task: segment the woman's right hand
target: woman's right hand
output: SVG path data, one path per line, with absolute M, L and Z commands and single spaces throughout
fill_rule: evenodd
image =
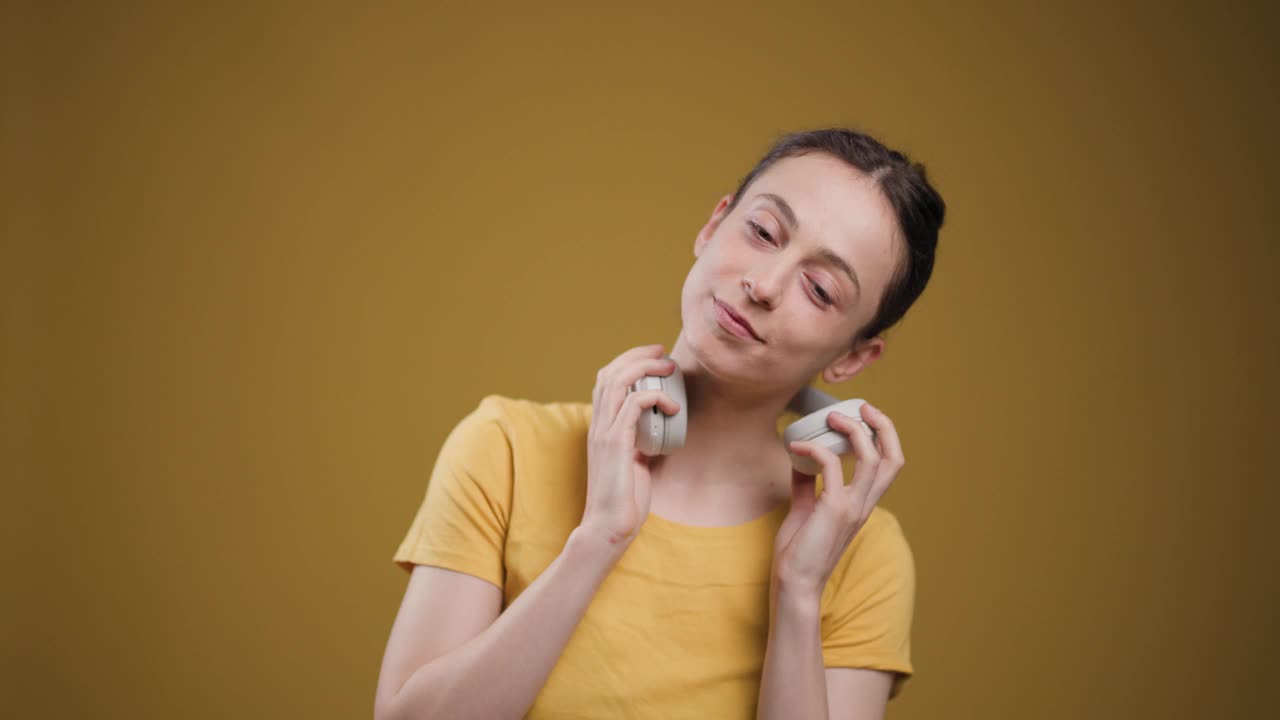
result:
M 679 404 L 665 392 L 658 390 L 629 391 L 636 381 L 647 375 L 668 376 L 676 369 L 674 362 L 664 357 L 662 345 L 651 345 L 626 350 L 598 372 L 593 395 L 593 413 L 588 436 L 588 471 L 587 496 L 581 527 L 590 532 L 601 534 L 613 546 L 623 550 L 636 537 L 649 512 L 651 494 L 649 469 L 652 460 L 636 449 L 636 429 L 641 413 L 656 406 L 669 415 L 679 410 Z

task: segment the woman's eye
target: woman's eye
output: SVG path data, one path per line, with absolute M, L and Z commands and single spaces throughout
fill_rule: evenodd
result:
M 753 221 L 747 221 L 747 223 L 752 229 L 754 234 L 767 242 L 772 244 L 773 240 L 770 234 L 761 226 Z
M 820 285 L 815 282 L 813 285 L 814 292 L 824 304 L 829 305 L 833 304 L 833 301 L 829 293 L 826 292 Z

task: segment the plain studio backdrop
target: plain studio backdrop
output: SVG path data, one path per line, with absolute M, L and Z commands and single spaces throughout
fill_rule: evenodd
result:
M 860 127 L 924 162 L 950 207 L 932 284 L 888 341 L 887 354 L 837 394 L 872 398 L 896 420 L 909 463 L 882 503 L 901 519 L 920 573 L 912 648 L 917 673 L 888 711 L 893 718 L 1257 717 L 1268 706 L 1280 659 L 1276 582 L 1277 281 L 1277 12 L 1271 3 L 679 3 L 665 4 L 317 4 L 17 3 L 3 11 L 3 256 L 3 498 L 3 717 L 368 718 L 382 652 L 408 576 L 390 561 L 414 514 L 444 434 L 486 394 L 589 402 L 596 370 L 628 346 L 674 340 L 694 236 L 714 206 L 781 132 L 834 124 Z

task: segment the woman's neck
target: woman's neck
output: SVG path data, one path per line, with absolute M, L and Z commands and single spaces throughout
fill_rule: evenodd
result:
M 749 499 L 772 498 L 789 485 L 789 461 L 777 430 L 777 421 L 790 398 L 786 391 L 764 394 L 757 388 L 734 385 L 711 375 L 698 366 L 682 338 L 677 341 L 670 354 L 680 367 L 684 377 L 688 422 L 685 447 L 654 464 L 652 475 L 656 492 L 660 489 L 680 495 L 714 498 L 723 491 Z

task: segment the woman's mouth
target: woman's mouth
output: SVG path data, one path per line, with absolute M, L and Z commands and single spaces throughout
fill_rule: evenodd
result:
M 739 313 L 727 304 L 715 298 L 715 311 L 718 324 L 727 331 L 741 338 L 763 342 L 749 322 Z

